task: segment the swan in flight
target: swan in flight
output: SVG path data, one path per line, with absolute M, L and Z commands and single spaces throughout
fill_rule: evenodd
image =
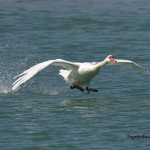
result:
M 60 70 L 59 75 L 61 75 L 68 84 L 69 82 L 71 90 L 72 89 L 78 89 L 82 92 L 85 90 L 81 87 L 84 85 L 86 86 L 86 90 L 89 94 L 90 91 L 94 92 L 98 92 L 98 90 L 97 89 L 89 88 L 90 81 L 99 73 L 101 67 L 102 67 L 108 64 L 113 65 L 122 65 L 127 66 L 131 68 L 133 68 L 142 73 L 150 75 L 150 72 L 146 71 L 143 67 L 130 60 L 114 59 L 112 55 L 108 55 L 102 62 L 95 63 L 97 62 L 90 62 L 92 63 L 86 62 L 82 63 L 76 62 L 72 62 L 60 59 L 53 60 L 49 60 L 35 65 L 30 68 L 22 73 L 15 77 L 13 78 L 18 78 L 13 84 L 12 90 L 15 91 L 24 83 L 35 75 L 40 71 L 50 65 L 60 66 L 64 68 L 65 68 L 65 70 L 63 69 Z

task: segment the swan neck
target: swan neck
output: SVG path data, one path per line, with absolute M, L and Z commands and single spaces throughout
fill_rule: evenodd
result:
M 106 65 L 107 63 L 105 60 L 101 62 L 100 62 L 97 64 L 97 68 L 99 68 Z

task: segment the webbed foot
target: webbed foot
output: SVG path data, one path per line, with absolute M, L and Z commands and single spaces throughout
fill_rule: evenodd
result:
M 86 87 L 86 91 L 88 91 L 88 95 L 90 91 L 94 92 L 98 92 L 98 90 L 96 89 L 94 89 Z
M 73 85 L 69 87 L 72 89 L 74 89 L 74 88 L 78 89 L 82 92 L 85 90 L 81 87 L 76 85 Z

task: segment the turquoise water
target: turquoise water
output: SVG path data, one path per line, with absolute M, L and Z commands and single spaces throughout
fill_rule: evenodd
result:
M 11 84 L 14 82 L 13 77 L 31 66 L 46 60 L 59 58 L 75 62 L 83 62 L 102 61 L 107 55 L 111 54 L 118 59 L 127 59 L 132 60 L 150 70 L 150 21 L 149 17 L 150 11 L 150 2 L 146 0 L 129 0 L 125 1 L 117 0 L 59 0 L 55 1 L 45 0 L 44 1 L 38 0 L 1 0 L 0 5 L 0 101 L 0 150 L 67 150 L 100 149 L 104 150 L 137 149 L 147 150 L 150 145 L 150 138 L 139 138 L 132 140 L 129 136 L 150 136 L 150 76 L 146 76 L 128 68 L 116 66 L 107 66 L 101 69 L 100 73 L 91 83 L 91 87 L 99 89 L 99 93 L 82 93 L 77 90 L 71 90 L 69 87 L 57 73 L 61 67 L 51 66 L 45 69 L 26 83 L 16 92 L 11 91 Z

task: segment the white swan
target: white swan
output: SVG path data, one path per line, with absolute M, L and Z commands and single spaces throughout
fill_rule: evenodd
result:
M 72 89 L 76 88 L 83 92 L 85 90 L 80 86 L 85 85 L 87 90 L 89 94 L 90 91 L 94 92 L 98 92 L 98 90 L 90 88 L 89 89 L 89 84 L 93 77 L 97 75 L 99 73 L 100 67 L 107 65 L 105 64 L 118 65 L 124 65 L 133 68 L 142 73 L 150 75 L 150 72 L 146 71 L 144 68 L 132 61 L 128 60 L 114 59 L 112 55 L 108 55 L 104 60 L 104 61 L 97 63 L 94 62 L 90 63 L 75 63 L 60 59 L 53 60 L 49 60 L 38 64 L 33 66 L 27 70 L 15 77 L 13 78 L 15 78 L 19 77 L 13 84 L 12 90 L 15 91 L 19 88 L 21 84 L 22 84 L 31 78 L 39 72 L 45 68 L 50 65 L 61 66 L 64 68 L 66 68 L 66 70 L 61 69 L 59 74 L 63 77 L 66 82 L 70 84 L 70 88 Z

